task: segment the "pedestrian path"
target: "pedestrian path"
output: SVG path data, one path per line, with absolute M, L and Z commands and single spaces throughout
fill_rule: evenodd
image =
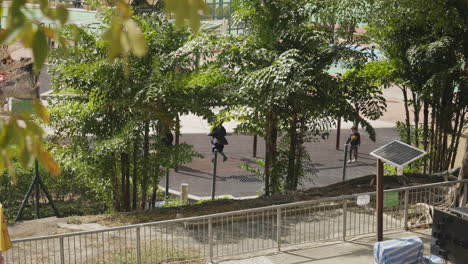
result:
M 216 184 L 216 195 L 221 197 L 240 198 L 252 197 L 262 193 L 263 179 L 241 168 L 241 164 L 249 164 L 253 167 L 259 168 L 255 161 L 264 157 L 265 145 L 262 138 L 258 136 L 257 155 L 253 158 L 253 135 L 229 135 L 227 138 L 230 144 L 225 147 L 225 153 L 229 156 L 229 160 L 225 162 L 218 160 Z M 342 181 L 343 175 L 344 144 L 350 132 L 348 129 L 342 129 L 340 139 L 340 149 L 336 150 L 336 130 L 332 130 L 328 139 L 315 142 L 306 143 L 306 148 L 310 155 L 312 163 L 306 164 L 309 170 L 306 176 L 302 181 L 300 188 L 307 188 L 324 186 Z M 209 137 L 205 134 L 199 133 L 195 134 L 183 134 L 180 141 L 192 144 L 197 152 L 201 153 L 205 157 L 195 159 L 190 163 L 180 166 L 177 172 L 170 170 L 170 189 L 176 192 L 180 189 L 181 183 L 188 183 L 190 196 L 195 199 L 209 199 L 211 195 L 213 168 Z M 375 173 L 375 159 L 369 155 L 371 151 L 397 138 L 397 132 L 392 128 L 376 128 L 377 138 L 375 143 L 369 139 L 365 132 L 361 132 L 362 136 L 362 143 L 359 152 L 359 161 L 348 164 L 345 179 L 351 179 Z M 166 186 L 165 179 L 161 179 L 161 186 Z
M 375 242 L 375 236 L 367 236 L 365 237 L 357 238 L 349 241 L 343 242 L 315 243 L 314 244 L 304 245 L 300 248 L 295 248 L 287 249 L 281 252 L 270 253 L 260 256 L 241 256 L 237 259 L 222 260 L 215 262 L 218 264 L 303 264 L 307 263 L 316 264 L 337 264 L 341 263 L 352 264 L 374 264 L 373 250 L 373 246 Z M 430 255 L 430 249 L 431 229 L 426 229 L 413 232 L 402 232 L 388 233 L 384 236 L 384 240 L 391 239 L 414 236 L 419 236 L 424 243 L 424 256 Z

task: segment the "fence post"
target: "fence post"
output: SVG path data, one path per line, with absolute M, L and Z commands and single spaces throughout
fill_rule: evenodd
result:
M 343 200 L 343 226 L 342 239 L 344 241 L 346 241 L 347 225 L 347 199 Z
M 348 148 L 348 144 L 345 144 L 344 153 L 343 171 L 342 181 L 345 181 L 346 175 L 347 159 Z
M 407 231 L 408 229 L 408 217 L 409 203 L 408 205 L 409 199 L 409 190 L 405 190 L 404 199 L 404 230 Z
M 137 264 L 140 264 L 141 262 L 141 242 L 140 227 L 137 227 L 136 230 L 136 237 L 137 243 L 136 247 L 137 253 Z
M 282 223 L 281 214 L 281 208 L 277 208 L 277 241 L 278 251 L 281 251 L 281 227 Z
M 212 193 L 211 197 L 213 201 L 215 199 L 216 187 L 216 182 L 217 158 L 217 150 L 215 149 L 213 153 L 214 153 L 213 162 L 213 170 L 212 187 Z
M 213 263 L 213 254 L 214 256 L 213 247 L 213 236 L 212 223 L 212 219 L 211 216 L 208 220 L 208 229 L 209 249 L 209 253 L 210 263 Z
M 64 239 L 62 236 L 59 240 L 60 250 L 60 262 L 61 264 L 65 264 L 64 248 Z

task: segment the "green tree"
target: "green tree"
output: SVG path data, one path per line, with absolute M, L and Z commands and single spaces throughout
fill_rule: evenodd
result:
M 6 22 L 7 20 L 5 31 L 0 32 L 0 43 L 9 45 L 20 41 L 23 46 L 32 50 L 34 61 L 34 74 L 38 74 L 47 58 L 49 50 L 48 39 L 54 39 L 62 45 L 66 45 L 65 39 L 60 33 L 63 27 L 68 21 L 68 11 L 64 4 L 52 7 L 47 0 L 33 1 L 39 4 L 42 17 L 51 20 L 55 26 L 48 26 L 41 22 L 39 17 L 31 16 L 26 6 L 27 0 L 10 1 Z M 18 152 L 22 166 L 29 167 L 34 159 L 38 159 L 41 164 L 50 172 L 55 175 L 60 174 L 60 169 L 43 144 L 43 131 L 31 118 L 31 114 L 19 115 L 12 114 L 7 118 L 0 119 L 0 148 L 1 152 L 0 169 L 6 168 L 10 171 L 10 175 L 15 175 L 12 160 L 14 151 Z M 131 18 L 132 10 L 124 0 L 108 1 L 108 4 L 114 6 L 117 10 L 110 19 L 111 23 L 104 34 L 108 45 L 107 51 L 111 58 L 119 56 L 126 58 L 130 53 L 142 57 L 146 52 L 146 45 L 143 39 L 142 32 Z M 187 19 L 190 23 L 193 31 L 198 31 L 200 23 L 199 11 L 206 10 L 206 4 L 201 0 L 167 0 L 165 11 L 175 15 L 176 23 L 181 24 Z M 34 112 L 44 122 L 48 121 L 48 111 L 36 100 Z M 0 9 L 0 14 L 3 14 L 3 0 Z M 5 73 L 5 68 L 1 66 L 0 71 Z
M 94 175 L 101 175 L 111 187 L 113 205 L 116 210 L 125 210 L 136 209 L 138 203 L 143 209 L 149 204 L 154 206 L 160 175 L 168 168 L 173 168 L 179 164 L 188 162 L 195 156 L 199 156 L 189 145 L 181 144 L 170 147 L 166 147 L 167 132 L 174 129 L 178 115 L 190 112 L 206 116 L 213 115 L 208 106 L 200 105 L 197 96 L 206 97 L 198 88 L 189 85 L 196 60 L 188 54 L 180 54 L 176 51 L 187 41 L 190 35 L 186 28 L 177 28 L 164 17 L 156 15 L 147 15 L 133 18 L 143 31 L 148 48 L 148 55 L 142 58 L 129 56 L 127 72 L 123 61 L 118 59 L 109 61 L 106 55 L 106 47 L 102 40 L 81 29 L 75 44 L 59 48 L 53 55 L 51 62 L 52 83 L 55 90 L 71 88 L 79 93 L 78 97 L 67 98 L 53 104 L 52 113 L 52 125 L 58 137 L 71 142 L 65 147 L 73 149 L 77 153 L 87 153 L 81 156 L 94 170 Z
M 369 120 L 376 120 L 382 116 L 387 106 L 381 90 L 383 88 L 379 85 L 379 81 L 373 78 L 374 74 L 369 74 L 370 71 L 376 70 L 373 63 L 371 62 L 355 69 L 347 71 L 340 79 L 340 83 L 344 92 L 346 93 L 348 99 L 354 108 L 356 116 L 361 116 Z M 358 126 L 358 119 L 353 123 Z
M 223 87 L 225 91 L 224 111 L 219 118 L 235 118 L 242 123 L 235 130 L 257 134 L 265 138 L 266 146 L 264 168 L 265 194 L 286 190 L 295 190 L 300 182 L 300 175 L 304 175 L 304 165 L 309 158 L 304 148 L 303 144 L 327 130 L 334 117 L 342 116 L 347 120 L 358 120 L 374 136 L 373 131 L 367 122 L 356 116 L 343 91 L 339 88 L 338 81 L 325 72 L 332 64 L 340 60 L 347 60 L 350 67 L 362 63 L 364 56 L 343 44 L 330 45 L 330 35 L 311 19 L 316 9 L 302 8 L 311 1 L 260 1 L 240 0 L 234 2 L 234 18 L 246 25 L 246 35 L 215 39 L 215 44 L 209 46 L 206 50 L 215 49 L 218 53 L 215 61 L 210 61 L 201 66 L 200 70 L 209 75 L 214 74 L 221 77 L 210 85 L 217 87 Z
M 465 0 L 459 0 L 441 1 L 437 0 L 425 1 L 402 1 L 380 0 L 375 2 L 369 28 L 370 35 L 380 46 L 389 60 L 395 62 L 399 76 L 411 91 L 412 99 L 408 100 L 414 111 L 413 139 L 411 143 L 422 147 L 430 152 L 430 159 L 429 170 L 432 172 L 445 170 L 453 166 L 461 132 L 466 125 L 467 99 L 467 72 L 466 68 L 467 46 L 465 35 L 467 34 L 467 5 Z M 419 116 L 422 109 L 423 119 L 422 133 L 420 133 Z

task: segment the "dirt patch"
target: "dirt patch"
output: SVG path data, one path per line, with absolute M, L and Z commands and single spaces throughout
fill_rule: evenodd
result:
M 115 213 L 102 215 L 82 216 L 78 218 L 84 223 L 97 223 L 108 226 L 117 226 L 173 219 L 183 217 L 190 217 L 253 208 L 315 199 L 375 191 L 375 186 L 370 186 L 370 182 L 374 175 L 368 175 L 362 177 L 349 180 L 342 183 L 338 183 L 323 187 L 318 187 L 292 193 L 275 195 L 268 197 L 262 197 L 246 200 L 225 200 L 207 201 L 201 204 L 191 204 L 178 207 L 168 208 L 159 208 L 149 211 L 141 211 L 125 213 Z M 418 174 L 407 174 L 408 181 L 405 186 L 400 177 L 390 176 L 386 176 L 384 180 L 385 189 L 390 189 L 431 183 L 443 181 L 442 177 L 430 176 Z

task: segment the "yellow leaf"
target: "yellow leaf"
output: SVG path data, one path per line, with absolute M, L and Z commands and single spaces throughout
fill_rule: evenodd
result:
M 42 104 L 39 99 L 35 99 L 34 102 L 33 106 L 36 113 L 39 118 L 44 122 L 49 122 L 49 113 L 47 109 Z
M 134 54 L 141 57 L 145 55 L 146 55 L 147 51 L 146 41 L 145 40 L 144 35 L 140 29 L 137 25 L 133 20 L 129 19 L 125 23 L 128 34 L 128 38 L 130 42 L 130 46 Z
M 208 7 L 205 2 L 206 1 L 200 0 L 165 0 L 166 13 L 173 13 L 175 17 L 176 23 L 179 26 L 183 24 L 185 20 L 190 21 L 191 30 L 194 32 L 198 32 L 200 25 L 200 20 L 201 18 L 199 14 L 201 12 L 205 13 L 208 11 Z
M 57 14 L 57 17 L 61 24 L 64 25 L 67 21 L 69 16 L 68 9 L 64 6 L 66 5 L 61 4 L 59 5 L 58 5 L 56 10 Z
M 48 38 L 54 38 L 55 36 L 55 32 L 52 28 L 48 27 L 43 27 L 44 31 Z
M 42 150 L 41 154 L 38 158 L 38 159 L 44 167 L 51 175 L 56 176 L 60 174 L 61 173 L 61 169 L 60 168 L 53 158 L 51 154 L 47 151 L 46 150 Z
M 48 51 L 48 45 L 46 35 L 42 27 L 39 27 L 34 35 L 33 40 L 32 47 L 34 62 L 34 71 L 37 75 L 41 69 L 47 57 Z

